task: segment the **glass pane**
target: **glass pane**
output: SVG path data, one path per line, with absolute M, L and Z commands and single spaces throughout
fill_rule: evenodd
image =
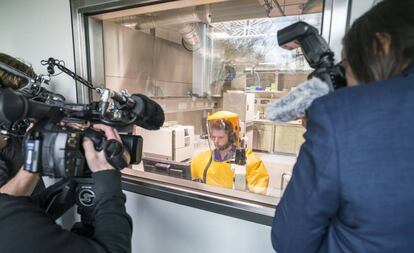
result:
M 162 5 L 146 6 L 145 11 L 141 9 L 127 10 L 116 17 L 103 20 L 103 35 L 105 67 L 105 85 L 115 90 L 126 89 L 131 93 L 142 93 L 153 98 L 164 108 L 166 119 L 164 127 L 156 132 L 137 127 L 134 132 L 144 137 L 144 162 L 132 168 L 152 177 L 157 174 L 157 180 L 177 183 L 179 178 L 190 187 L 238 196 L 265 196 L 278 197 L 287 184 L 300 147 L 304 140 L 302 136 L 305 130 L 302 126 L 300 120 L 283 124 L 276 124 L 265 119 L 265 108 L 271 101 L 280 97 L 306 79 L 311 70 L 299 48 L 291 51 L 280 48 L 277 41 L 277 31 L 300 20 L 310 24 L 321 30 L 323 1 L 291 0 L 281 1 L 237 0 L 231 1 L 219 1 L 206 5 L 189 6 L 179 2 L 171 9 Z M 243 152 L 247 158 L 244 165 Z

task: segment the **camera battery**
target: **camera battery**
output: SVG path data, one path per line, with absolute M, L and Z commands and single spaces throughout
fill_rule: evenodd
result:
M 24 169 L 27 171 L 34 173 L 38 172 L 38 167 L 39 157 L 40 151 L 39 153 L 40 142 L 41 141 L 37 140 L 30 139 L 26 141 L 25 146 L 25 158 Z

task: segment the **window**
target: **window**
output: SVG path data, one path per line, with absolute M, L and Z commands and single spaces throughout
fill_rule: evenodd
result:
M 211 1 L 207 4 L 201 1 L 177 1 L 147 5 L 89 16 L 89 50 L 93 79 L 101 75 L 106 87 L 116 90 L 126 89 L 131 93 L 142 93 L 156 100 L 165 110 L 166 123 L 160 131 L 150 131 L 136 127 L 133 132 L 144 137 L 144 162 L 124 172 L 128 175 L 143 178 L 154 184 L 177 186 L 181 189 L 194 190 L 272 206 L 276 203 L 287 183 L 303 138 L 304 129 L 298 121 L 285 124 L 275 124 L 265 120 L 265 108 L 271 101 L 280 97 L 306 79 L 311 70 L 299 49 L 288 51 L 279 47 L 277 43 L 277 31 L 300 20 L 309 23 L 321 31 L 323 16 L 323 1 L 292 0 L 274 1 L 253 0 Z M 261 159 L 269 176 L 267 189 L 263 192 L 250 190 L 234 190 L 235 168 L 229 165 L 224 173 L 219 169 L 206 172 L 214 174 L 220 179 L 207 179 L 207 184 L 193 180 L 203 181 L 203 174 L 191 173 L 190 161 L 198 154 L 214 149 L 214 142 L 209 142 L 207 123 L 208 116 L 223 109 L 237 114 L 239 118 L 238 132 L 244 139 L 244 144 L 256 155 L 252 158 L 248 152 L 248 163 L 256 157 Z M 208 151 L 203 159 L 199 159 L 202 173 L 210 158 Z M 95 23 L 99 24 L 99 29 L 92 29 Z M 253 169 L 248 167 L 248 173 Z

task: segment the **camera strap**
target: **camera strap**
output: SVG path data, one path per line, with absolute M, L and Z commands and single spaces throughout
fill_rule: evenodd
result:
M 206 179 L 208 170 L 212 162 L 213 156 L 213 154 L 211 154 L 210 158 L 205 168 L 204 167 L 203 176 L 203 181 L 202 181 L 205 185 L 206 183 Z

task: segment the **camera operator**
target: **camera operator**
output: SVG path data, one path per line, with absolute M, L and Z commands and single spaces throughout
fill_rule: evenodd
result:
M 38 193 L 44 189 L 45 187 L 43 182 L 39 175 L 26 172 L 22 168 L 23 163 L 22 142 L 22 138 L 16 137 L 10 137 L 6 138 L 0 134 L 0 193 L 4 193 L 12 195 L 29 196 Z M 32 77 L 36 75 L 32 68 L 24 63 L 13 57 L 3 53 L 0 53 L 0 62 L 8 65 Z M 9 87 L 15 90 L 25 85 L 24 79 L 15 76 L 0 69 L 0 87 Z
M 394 252 L 403 253 L 414 252 L 414 130 L 413 126 L 414 90 L 414 0 L 383 0 L 356 20 L 343 39 L 344 48 L 343 52 L 347 81 L 352 87 L 341 89 L 315 100 L 308 111 L 307 131 L 291 179 L 277 208 L 272 228 L 272 245 L 278 253 L 351 252 Z
M 125 209 L 125 197 L 121 189 L 120 172 L 112 167 L 106 160 L 104 151 L 97 152 L 92 141 L 86 137 L 82 143 L 88 165 L 93 174 L 96 205 L 94 216 L 95 220 L 93 237 L 89 238 L 64 230 L 59 226 L 46 214 L 44 210 L 38 207 L 31 198 L 18 195 L 0 194 L 0 252 L 37 252 L 41 253 L 50 252 L 131 252 L 132 221 Z M 122 142 L 116 130 L 111 127 L 103 125 L 94 125 L 95 129 L 104 131 L 107 139 L 112 139 Z

